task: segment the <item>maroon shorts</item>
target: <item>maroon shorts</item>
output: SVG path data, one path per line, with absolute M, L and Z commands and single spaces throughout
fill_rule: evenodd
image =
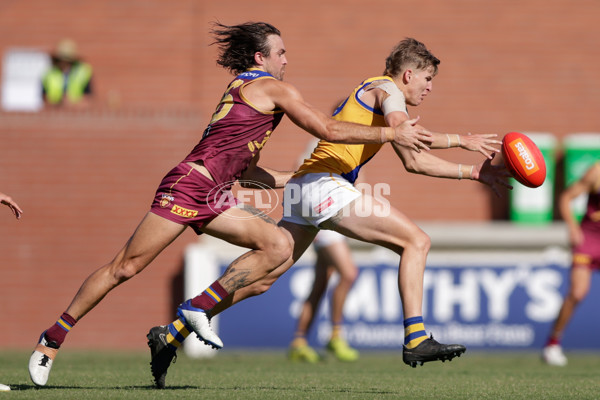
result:
M 186 163 L 180 163 L 164 177 L 158 188 L 150 211 L 157 215 L 179 224 L 191 227 L 198 235 L 202 233 L 200 229 L 217 216 L 238 203 L 229 190 L 220 190 L 217 184 Z
M 600 233 L 596 230 L 586 229 L 583 225 L 582 227 L 584 238 L 583 243 L 573 249 L 573 265 L 586 266 L 595 269 L 600 269 Z

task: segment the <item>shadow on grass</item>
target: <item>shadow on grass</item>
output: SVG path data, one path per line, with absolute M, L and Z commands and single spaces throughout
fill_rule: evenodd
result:
M 71 390 L 75 391 L 80 390 L 92 391 L 97 390 L 101 391 L 110 390 L 141 390 L 170 392 L 194 390 L 224 391 L 241 392 L 245 392 L 249 390 L 271 392 L 299 392 L 314 393 L 320 390 L 308 388 L 293 388 L 269 386 L 229 386 L 218 385 L 204 386 L 178 385 L 168 386 L 163 389 L 159 389 L 152 385 L 130 385 L 108 386 L 53 386 L 51 385 L 40 387 L 33 385 L 22 385 L 9 385 L 13 391 L 40 391 L 40 395 L 43 391 L 62 390 Z M 353 389 L 349 389 L 319 388 L 329 393 L 347 393 L 367 395 L 392 395 L 398 393 L 391 391 L 387 391 L 374 388 L 357 390 Z

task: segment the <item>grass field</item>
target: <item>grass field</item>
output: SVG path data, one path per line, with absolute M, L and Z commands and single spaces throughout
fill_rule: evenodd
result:
M 0 382 L 11 386 L 11 392 L 0 392 L 0 399 L 188 399 L 322 399 L 562 399 L 600 399 L 600 353 L 569 353 L 569 366 L 564 368 L 550 367 L 542 364 L 537 353 L 497 353 L 469 352 L 449 363 L 429 363 L 415 369 L 402 364 L 400 353 L 363 353 L 359 362 L 350 364 L 328 359 L 317 365 L 290 363 L 280 351 L 251 352 L 224 350 L 216 358 L 205 360 L 190 359 L 182 354 L 170 368 L 165 390 L 154 390 L 149 370 L 149 355 L 145 352 L 86 352 L 64 349 L 58 356 L 47 387 L 38 389 L 30 382 L 27 370 L 29 352 L 0 351 Z

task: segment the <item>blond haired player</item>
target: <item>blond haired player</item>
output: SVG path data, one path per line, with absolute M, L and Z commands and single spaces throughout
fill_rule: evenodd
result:
M 334 230 L 352 238 L 384 246 L 400 255 L 398 282 L 404 317 L 405 331 L 404 362 L 412 366 L 429 361 L 449 360 L 465 352 L 465 347 L 457 344 L 449 345 L 442 344 L 427 336 L 422 316 L 423 278 L 427 255 L 430 245 L 429 237 L 402 212 L 392 207 L 385 212 L 386 204 L 381 200 L 357 190 L 353 185 L 360 170 L 381 148 L 380 144 L 343 145 L 321 140 L 315 150 L 285 187 L 284 198 L 284 215 L 280 224 L 290 235 L 294 247 L 292 257 L 265 278 L 235 293 L 232 297 L 232 303 L 262 293 L 302 255 L 320 229 Z M 437 73 L 439 61 L 421 42 L 411 38 L 400 41 L 386 60 L 386 67 L 383 75 L 370 78 L 358 85 L 334 113 L 334 119 L 374 126 L 397 126 L 409 119 L 407 105 L 418 106 L 432 89 L 432 81 Z M 510 173 L 502 166 L 494 166 L 490 163 L 499 141 L 492 139 L 495 135 L 465 135 L 432 133 L 431 148 L 461 147 L 468 150 L 479 151 L 488 158 L 477 165 L 451 163 L 427 152 L 417 152 L 411 149 L 393 146 L 408 171 L 436 177 L 452 179 L 472 179 L 488 185 L 497 194 L 500 186 L 510 187 L 506 181 Z M 225 307 L 223 303 L 217 306 L 214 313 Z
M 387 207 L 382 200 L 360 192 L 353 185 L 360 168 L 382 148 L 381 144 L 338 145 L 323 139 L 284 188 L 284 215 L 279 225 L 283 228 L 294 247 L 292 256 L 264 278 L 235 292 L 208 311 L 213 315 L 246 298 L 264 293 L 279 277 L 293 265 L 310 245 L 319 229 L 333 230 L 353 238 L 387 247 L 400 255 L 398 282 L 405 321 L 405 344 L 403 348 L 403 361 L 411 366 L 437 360 L 450 360 L 466 351 L 464 346 L 457 344 L 448 345 L 442 344 L 427 336 L 422 316 L 423 278 L 430 240 L 426 233 L 400 211 L 392 207 L 381 213 Z M 414 39 L 405 39 L 397 45 L 387 59 L 384 74 L 366 80 L 353 90 L 349 97 L 338 108 L 334 114 L 336 120 L 378 127 L 395 127 L 409 120 L 407 105 L 418 106 L 432 89 L 432 81 L 437 72 L 439 61 L 423 44 Z M 476 180 L 489 186 L 497 194 L 500 186 L 510 187 L 507 182 L 509 174 L 505 167 L 491 165 L 492 154 L 499 151 L 493 146 L 501 143 L 491 138 L 497 135 L 465 135 L 432 133 L 431 148 L 461 147 L 468 150 L 481 152 L 488 159 L 475 165 L 453 163 L 434 156 L 429 152 L 393 146 L 408 171 L 440 178 Z
M 69 331 L 113 289 L 142 271 L 189 226 L 199 235 L 205 233 L 250 249 L 249 253 L 233 261 L 224 274 L 203 292 L 178 307 L 180 325 L 206 343 L 216 348 L 222 348 L 222 341 L 211 329 L 209 311 L 219 302 L 237 290 L 260 279 L 287 260 L 292 252 L 286 235 L 273 220 L 240 203 L 221 204 L 212 194 L 218 188 L 229 190 L 238 179 L 253 179 L 271 187 L 281 187 L 289 178 L 289 174 L 256 166 L 260 152 L 285 114 L 297 125 L 318 138 L 351 143 L 376 143 L 394 141 L 418 150 L 428 148 L 420 141 L 431 136 L 422 129 L 414 127 L 415 120 L 394 128 L 369 127 L 333 120 L 306 102 L 294 86 L 283 81 L 287 60 L 286 49 L 278 29 L 267 23 L 246 23 L 232 26 L 216 24 L 213 32 L 221 51 L 217 62 L 236 75 L 228 86 L 199 142 L 188 155 L 162 179 L 150 208 L 130 238 L 111 261 L 93 272 L 82 284 L 68 307 L 51 326 L 41 333 L 28 364 L 31 380 L 40 387 L 46 384 L 55 358 Z M 171 361 L 175 353 L 170 346 L 178 340 L 171 335 L 171 342 L 163 341 L 169 334 L 169 327 L 152 328 L 148 335 L 152 358 L 152 372 L 158 387 L 163 387 L 166 369 L 161 366 Z

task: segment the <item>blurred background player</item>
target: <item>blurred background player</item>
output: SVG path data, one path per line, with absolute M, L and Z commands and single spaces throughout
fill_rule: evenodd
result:
M 293 338 L 290 344 L 288 355 L 291 360 L 315 363 L 321 360 L 320 354 L 308 344 L 307 336 L 317 314 L 320 303 L 327 290 L 330 279 L 336 271 L 338 281 L 333 290 L 330 305 L 331 337 L 325 348 L 341 361 L 356 361 L 359 357 L 359 352 L 349 346 L 343 335 L 343 309 L 348 294 L 358 274 L 358 269 L 353 260 L 351 251 L 345 236 L 330 230 L 320 230 L 313 241 L 313 245 L 316 255 L 314 270 L 314 277 L 308 297 L 302 305 Z M 299 161 L 300 166 L 309 158 L 319 141 L 313 138 L 308 144 Z M 343 100 L 343 98 L 335 104 L 332 110 L 332 115 Z
M 93 72 L 90 64 L 83 61 L 78 53 L 76 43 L 70 39 L 62 39 L 50 55 L 52 62 L 50 69 L 43 75 L 42 82 L 42 88 L 43 98 L 46 104 L 51 106 L 72 107 L 76 107 L 81 108 L 89 105 L 92 92 L 92 76 Z
M 22 210 L 14 200 L 9 196 L 5 194 L 0 192 L 0 204 L 3 204 L 8 206 L 11 210 L 17 219 L 20 219 L 21 215 L 23 211 Z M 6 385 L 0 383 L 0 391 L 10 391 L 10 386 Z
M 572 262 L 570 274 L 570 286 L 551 331 L 542 353 L 542 358 L 547 364 L 557 366 L 567 366 L 567 359 L 562 350 L 561 342 L 563 334 L 578 304 L 585 298 L 589 291 L 593 271 L 600 269 L 600 161 L 589 168 L 582 177 L 567 188 L 561 195 L 559 201 L 559 211 L 568 228 L 570 243 L 572 247 Z M 586 211 L 580 224 L 572 213 L 571 202 L 581 194 L 588 194 L 588 199 Z
M 314 268 L 315 275 L 310 294 L 302 306 L 295 333 L 289 349 L 289 356 L 292 361 L 302 361 L 313 363 L 320 361 L 320 355 L 308 344 L 307 336 L 316 316 L 320 302 L 326 292 L 330 279 L 336 271 L 338 275 L 338 282 L 333 290 L 330 303 L 331 337 L 326 347 L 338 360 L 347 362 L 356 361 L 359 357 L 359 352 L 348 344 L 343 335 L 343 310 L 346 298 L 358 274 L 358 269 L 353 260 L 350 247 L 348 245 L 346 237 L 334 231 L 328 230 L 319 230 L 313 242 L 313 246 L 317 256 Z

